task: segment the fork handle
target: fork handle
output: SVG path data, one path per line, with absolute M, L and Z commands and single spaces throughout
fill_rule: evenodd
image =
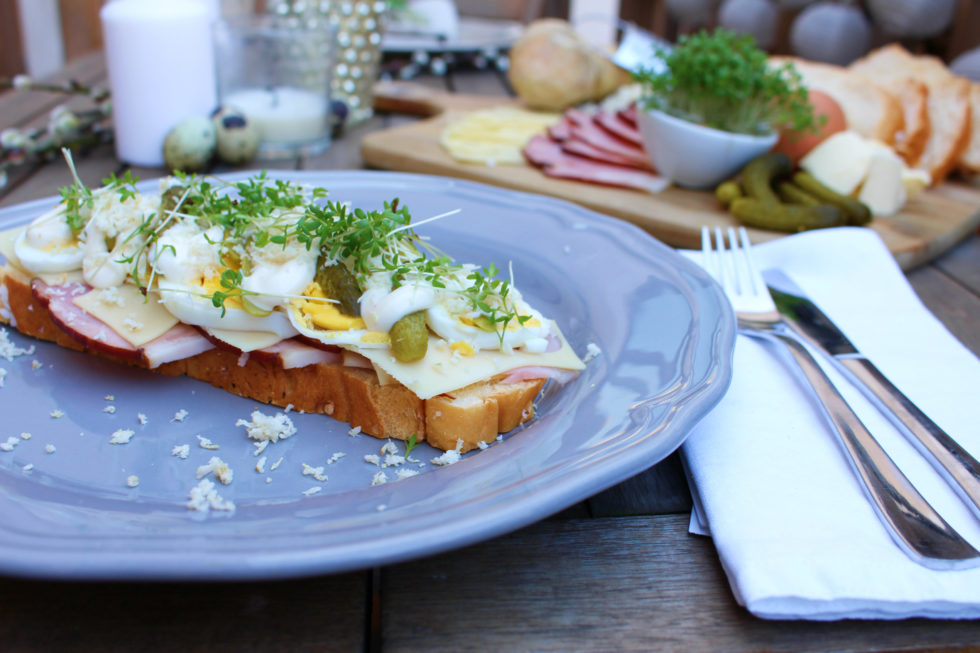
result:
M 980 553 L 961 537 L 931 506 L 911 484 L 849 406 L 806 348 L 791 336 L 779 333 L 771 334 L 784 344 L 815 391 L 823 409 L 877 513 L 898 545 L 917 562 L 931 568 L 946 569 L 974 566 L 979 562 Z

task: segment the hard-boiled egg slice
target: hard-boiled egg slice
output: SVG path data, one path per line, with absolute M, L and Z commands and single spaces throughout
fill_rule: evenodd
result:
M 60 207 L 34 220 L 20 235 L 14 243 L 14 251 L 21 264 L 29 271 L 36 274 L 67 272 L 81 268 L 84 252 L 82 245 L 75 237 L 68 225 Z

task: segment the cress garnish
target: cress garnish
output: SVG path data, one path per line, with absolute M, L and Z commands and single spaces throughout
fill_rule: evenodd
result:
M 326 199 L 328 192 L 325 188 L 303 186 L 286 181 L 269 179 L 264 172 L 236 184 L 216 178 L 176 173 L 177 183 L 163 193 L 160 211 L 146 214 L 139 225 L 117 242 L 126 243 L 138 238 L 139 245 L 134 252 L 116 261 L 130 265 L 130 278 L 145 295 L 153 285 L 151 247 L 176 219 L 193 219 L 205 228 L 216 225 L 222 226 L 223 238 L 214 245 L 220 248 L 222 264 L 226 266 L 219 279 L 220 288 L 206 297 L 224 313 L 228 299 L 239 298 L 245 311 L 259 310 L 247 298 L 260 294 L 241 287 L 251 265 L 245 247 L 285 246 L 292 238 L 309 248 L 320 247 L 320 260 L 329 265 L 348 260 L 356 277 L 362 281 L 377 272 L 390 273 L 393 289 L 408 283 L 422 282 L 446 290 L 448 278 L 460 279 L 467 269 L 420 238 L 411 227 L 411 213 L 396 200 L 383 203 L 383 209 L 370 211 Z M 511 282 L 494 278 L 500 271 L 492 263 L 485 268 L 469 270 L 465 277 L 471 284 L 458 291 L 481 316 L 476 324 L 498 335 L 502 345 L 509 323 L 524 324 L 531 316 L 520 314 L 510 293 Z M 74 233 L 81 233 L 91 216 L 95 195 L 76 177 L 74 184 L 61 190 L 66 220 Z M 136 198 L 135 180 L 128 171 L 121 179 L 113 175 L 103 181 L 107 189 L 118 192 L 122 203 Z M 314 297 L 300 297 L 315 301 L 325 301 Z
M 643 101 L 647 109 L 657 109 L 684 120 L 729 132 L 762 135 L 789 126 L 798 131 L 816 128 L 816 124 L 807 91 L 799 74 L 791 63 L 775 66 L 769 64 L 767 55 L 756 46 L 755 39 L 749 35 L 742 35 L 720 28 L 710 33 L 705 30 L 680 37 L 676 46 L 669 50 L 655 48 L 655 55 L 667 65 L 663 69 L 645 68 L 634 74 L 634 79 L 644 86 L 645 94 Z

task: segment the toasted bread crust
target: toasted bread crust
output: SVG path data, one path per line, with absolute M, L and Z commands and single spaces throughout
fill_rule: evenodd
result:
M 846 68 L 830 64 L 814 62 L 797 58 L 780 56 L 769 59 L 774 64 L 792 63 L 801 76 L 804 85 L 809 89 L 818 90 L 827 94 L 837 101 L 845 115 L 848 128 L 864 136 L 879 140 L 890 145 L 895 143 L 896 137 L 902 131 L 905 122 L 901 105 L 896 97 L 885 90 L 874 80 L 870 81 Z
M 534 416 L 533 401 L 546 379 L 535 379 L 513 383 L 485 382 L 474 384 L 451 395 L 440 395 L 424 401 L 399 383 L 381 384 L 376 373 L 370 369 L 323 363 L 285 370 L 281 365 L 220 348 L 216 348 L 194 356 L 162 365 L 152 371 L 173 376 L 181 375 L 203 381 L 233 394 L 281 407 L 291 406 L 295 410 L 328 415 L 377 438 L 424 441 L 440 449 L 469 451 L 482 442 L 492 442 L 499 433 L 509 431 Z M 0 316 L 10 314 L 9 323 L 25 335 L 52 342 L 69 349 L 83 351 L 127 365 L 147 369 L 146 363 L 140 360 L 124 360 L 84 346 L 56 324 L 47 308 L 36 299 L 31 289 L 31 279 L 16 268 L 0 266 L 0 298 L 5 299 Z
M 969 150 L 971 142 L 971 114 L 970 81 L 952 74 L 940 59 L 931 56 L 914 55 L 898 44 L 889 44 L 873 51 L 849 66 L 850 70 L 866 76 L 900 97 L 911 78 L 927 88 L 926 110 L 928 115 L 929 133 L 917 157 L 905 157 L 909 164 L 930 173 L 933 184 L 941 183 L 959 164 Z

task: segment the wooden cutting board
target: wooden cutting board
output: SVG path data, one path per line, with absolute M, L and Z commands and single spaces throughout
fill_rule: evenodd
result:
M 489 166 L 461 163 L 449 156 L 439 144 L 440 134 L 447 123 L 466 111 L 515 102 L 506 98 L 437 92 L 413 83 L 378 83 L 375 93 L 375 108 L 380 111 L 429 116 L 424 120 L 365 135 L 361 145 L 362 157 L 367 165 L 378 168 L 461 178 L 522 191 L 544 194 L 571 201 L 596 211 L 634 223 L 668 245 L 684 248 L 699 248 L 701 226 L 728 226 L 736 224 L 732 216 L 720 208 L 710 192 L 670 188 L 659 194 L 655 194 L 547 177 L 532 166 Z M 870 225 L 881 236 L 902 268 L 907 270 L 932 259 L 949 249 L 980 225 L 980 188 L 960 182 L 949 182 L 928 190 L 909 202 L 899 214 L 888 218 L 876 218 Z M 751 229 L 752 242 L 762 242 L 786 235 L 782 233 Z

